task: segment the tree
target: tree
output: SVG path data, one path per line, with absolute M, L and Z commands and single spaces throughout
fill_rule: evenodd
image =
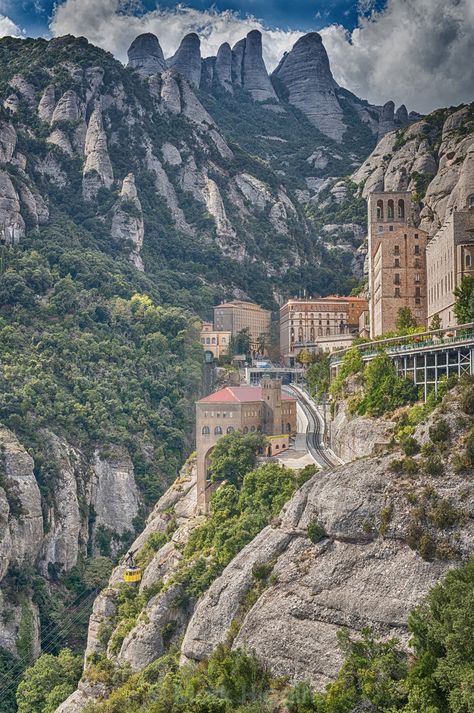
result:
M 365 388 L 364 398 L 359 409 L 359 413 L 371 416 L 380 416 L 399 407 L 417 401 L 417 390 L 414 382 L 409 379 L 398 377 L 393 363 L 384 351 L 367 364 L 364 372 Z
M 317 359 L 316 355 L 312 352 L 308 350 L 301 350 L 296 357 L 296 360 L 303 366 L 308 366 L 311 364 L 315 363 L 316 359 Z
M 413 315 L 409 307 L 405 306 L 399 309 L 396 322 L 396 329 L 399 334 L 404 334 L 408 332 L 417 326 L 416 320 Z
M 319 360 L 309 366 L 305 376 L 306 382 L 312 394 L 319 400 L 322 398 L 323 394 L 328 392 L 330 383 L 330 358 L 328 354 L 320 356 Z
M 249 357 L 251 350 L 251 346 L 250 333 L 248 328 L 245 328 L 236 335 L 231 337 L 229 349 L 231 355 L 239 355 L 243 354 Z
M 474 321 L 474 276 L 467 276 L 462 279 L 461 285 L 454 290 L 454 294 L 456 298 L 456 303 L 454 307 L 454 312 L 458 323 L 461 324 L 469 323 Z
M 212 481 L 226 480 L 240 488 L 244 475 L 254 469 L 256 465 L 258 452 L 263 446 L 265 442 L 265 437 L 260 433 L 256 433 L 244 434 L 240 432 L 234 432 L 220 439 L 212 451 L 210 457 L 210 477 Z
M 258 336 L 257 343 L 257 351 L 258 355 L 264 355 L 267 353 L 268 347 L 268 339 L 266 334 L 264 333 L 263 333 Z
M 23 681 L 18 685 L 17 695 L 18 713 L 53 713 L 56 709 L 75 689 L 82 673 L 82 661 L 80 656 L 75 656 L 70 649 L 62 649 L 57 657 L 50 654 L 44 654 L 38 658 L 34 665 L 25 671 Z
M 442 321 L 439 315 L 440 314 L 435 314 L 432 319 L 430 325 L 430 330 L 434 330 L 432 331 L 438 330 L 442 328 Z

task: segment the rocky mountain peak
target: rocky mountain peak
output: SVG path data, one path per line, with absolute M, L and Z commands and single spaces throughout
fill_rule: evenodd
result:
M 144 33 L 135 38 L 128 51 L 128 56 L 129 60 L 128 67 L 136 70 L 141 74 L 148 76 L 164 71 L 166 68 L 166 62 L 158 39 L 153 33 Z
M 227 43 L 223 43 L 219 48 L 216 59 L 215 66 L 215 78 L 219 85 L 231 93 L 233 93 L 232 76 L 232 51 L 230 45 Z
M 288 101 L 302 111 L 313 125 L 317 127 L 321 132 L 340 142 L 346 128 L 343 121 L 343 111 L 336 93 L 337 86 L 331 71 L 328 56 L 320 35 L 316 31 L 303 36 L 296 42 L 291 51 L 285 54 L 273 75 L 284 87 L 288 93 Z
M 269 99 L 277 99 L 276 95 L 268 75 L 263 58 L 262 43 L 262 37 L 261 32 L 257 30 L 250 31 L 246 37 L 242 63 L 242 78 L 243 86 L 251 95 L 254 100 L 259 101 L 265 101 Z
M 190 82 L 192 86 L 197 88 L 200 84 L 202 67 L 200 47 L 200 37 L 195 33 L 190 33 L 184 37 L 177 51 L 168 61 L 168 66 L 183 76 Z

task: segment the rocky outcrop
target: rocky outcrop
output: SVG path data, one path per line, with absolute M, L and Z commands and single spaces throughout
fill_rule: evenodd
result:
M 25 235 L 25 223 L 20 211 L 20 204 L 19 197 L 8 174 L 3 169 L 0 173 L 0 229 L 3 234 L 3 238 L 7 244 L 14 244 L 19 242 Z
M 214 73 L 215 81 L 224 89 L 230 93 L 233 94 L 232 73 L 232 51 L 230 45 L 227 43 L 223 43 L 219 48 L 216 58 Z
M 270 81 L 263 58 L 262 49 L 262 34 L 257 30 L 250 31 L 246 38 L 242 66 L 242 81 L 244 89 L 249 92 L 254 100 L 261 102 L 272 99 L 277 100 L 277 97 Z
M 267 528 L 237 556 L 210 588 L 198 605 L 188 627 L 182 646 L 183 655 L 188 659 L 201 660 L 208 657 L 217 644 L 225 640 L 235 618 L 242 624 L 233 645 L 254 650 L 276 675 L 288 676 L 290 680 L 309 680 L 320 689 L 333 679 L 342 662 L 336 639 L 336 631 L 344 626 L 358 633 L 364 626 L 371 626 L 378 636 L 396 636 L 407 646 L 407 615 L 454 562 L 424 560 L 407 544 L 407 534 L 413 513 L 406 499 L 407 490 L 421 492 L 430 484 L 430 478 L 419 475 L 407 485 L 389 471 L 390 457 L 379 459 L 363 459 L 327 474 L 318 474 L 302 488 L 284 509 L 277 524 Z M 273 565 L 273 582 L 248 612 L 242 612 L 243 601 L 254 585 L 252 571 L 256 563 Z M 462 478 L 449 478 L 442 483 L 431 483 L 441 497 L 447 497 L 454 506 L 471 508 L 474 504 L 474 488 L 463 494 Z M 464 557 L 474 539 L 474 524 L 461 518 L 458 533 Z M 312 544 L 307 535 L 307 526 L 316 521 L 328 535 L 319 544 Z M 383 538 L 378 534 L 383 511 L 391 513 Z
M 144 237 L 144 225 L 142 209 L 135 184 L 135 179 L 133 173 L 129 173 L 126 177 L 123 182 L 119 200 L 114 206 L 112 219 L 111 234 L 112 238 L 123 242 L 128 240 L 131 244 L 130 258 L 138 269 L 144 270 L 143 261 L 140 254 L 143 245 Z
M 132 43 L 128 51 L 128 67 L 135 70 L 143 76 L 147 77 L 166 70 L 166 62 L 158 39 L 153 33 L 146 33 L 138 36 Z
M 381 111 L 378 128 L 378 139 L 379 141 L 388 133 L 404 127 L 409 123 L 409 116 L 405 105 L 401 105 L 395 113 L 395 106 L 393 101 L 389 101 L 384 104 Z
M 200 41 L 199 36 L 195 33 L 190 33 L 184 37 L 176 53 L 167 62 L 169 68 L 173 69 L 189 81 L 194 88 L 199 88 L 201 77 L 201 64 Z
M 324 134 L 340 142 L 346 129 L 343 119 L 343 111 L 336 93 L 337 85 L 332 75 L 329 64 L 329 60 L 320 35 L 314 32 L 306 35 L 298 40 L 291 51 L 284 56 L 273 75 L 283 86 L 287 93 L 289 102 L 305 114 L 309 121 Z
M 14 155 L 17 143 L 17 134 L 15 128 L 11 123 L 3 122 L 0 126 L 0 164 L 10 163 Z
M 171 71 L 167 71 L 162 75 L 161 98 L 165 109 L 172 114 L 181 114 L 181 94 L 177 79 L 176 73 Z
M 235 44 L 232 50 L 232 60 L 231 65 L 232 81 L 237 87 L 241 87 L 243 84 L 243 61 L 245 50 L 246 42 L 245 37 Z
M 74 123 L 78 121 L 82 116 L 78 98 L 76 94 L 73 90 L 67 90 L 60 99 L 53 112 L 51 119 L 51 123 L 53 124 L 57 122 L 67 122 Z
M 164 198 L 167 207 L 170 212 L 175 223 L 178 229 L 183 231 L 185 234 L 192 235 L 194 231 L 191 226 L 187 223 L 183 212 L 179 205 L 178 199 L 174 188 L 167 175 L 161 163 L 152 151 L 151 146 L 147 146 L 146 163 L 148 168 L 155 177 L 155 188 L 158 195 Z
M 472 169 L 471 146 L 474 142 L 474 116 L 470 105 L 448 114 L 440 130 L 427 117 L 400 130 L 386 134 L 368 158 L 353 175 L 353 179 L 360 187 L 361 194 L 366 197 L 374 191 L 384 190 L 388 191 L 409 190 L 414 191 L 420 202 L 420 227 L 432 234 L 442 225 L 449 210 L 456 205 L 460 208 L 466 207 L 468 199 L 473 192 L 474 173 Z
M 43 92 L 40 101 L 38 105 L 38 115 L 41 120 L 47 123 L 51 123 L 54 112 L 56 106 L 55 89 L 54 85 L 49 85 Z
M 235 237 L 235 232 L 230 222 L 227 217 L 223 201 L 218 187 L 215 181 L 207 177 L 205 183 L 203 194 L 206 202 L 207 210 L 214 219 L 216 226 L 217 235 L 221 237 Z
M 85 162 L 83 172 L 83 192 L 85 200 L 91 200 L 95 198 L 100 187 L 110 188 L 113 184 L 114 176 L 110 158 L 108 153 L 107 136 L 103 126 L 102 113 L 100 107 L 96 107 L 91 116 L 89 122 L 85 142 Z
M 344 402 L 338 405 L 336 414 L 330 425 L 331 447 L 335 454 L 345 462 L 350 462 L 354 460 L 382 453 L 386 450 L 393 436 L 393 423 L 380 419 L 375 420 L 361 417 L 351 417 Z

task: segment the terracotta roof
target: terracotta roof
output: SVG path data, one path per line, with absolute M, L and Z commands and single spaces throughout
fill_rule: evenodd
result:
M 240 386 L 238 387 L 226 387 L 200 400 L 198 403 L 233 403 L 254 402 L 262 400 L 262 388 L 259 386 Z M 282 394 L 282 400 L 287 401 L 291 401 L 295 400 L 283 393 Z

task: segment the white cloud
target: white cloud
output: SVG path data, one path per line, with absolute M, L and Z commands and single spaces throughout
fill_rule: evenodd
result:
M 23 34 L 19 27 L 8 17 L 0 14 L 0 37 L 10 36 L 17 37 L 21 37 Z
M 388 0 L 386 8 L 380 12 L 372 12 L 373 0 L 359 0 L 359 8 L 368 15 L 361 18 L 359 27 L 349 34 L 341 25 L 332 25 L 321 31 L 335 78 L 343 86 L 374 103 L 382 103 L 392 98 L 397 105 L 405 103 L 409 109 L 427 112 L 442 106 L 454 105 L 474 98 L 474 0 Z M 273 70 L 285 51 L 289 51 L 302 32 L 278 30 L 269 30 L 257 18 L 243 18 L 230 11 L 218 12 L 214 10 L 201 11 L 179 5 L 173 10 L 144 11 L 141 0 L 65 0 L 54 9 L 50 27 L 54 35 L 72 34 L 86 36 L 91 42 L 108 50 L 125 62 L 127 48 L 138 34 L 151 31 L 158 36 L 166 57 L 172 55 L 185 34 L 195 31 L 200 35 L 203 56 L 215 55 L 220 44 L 226 41 L 232 45 L 254 28 L 263 32 L 264 56 L 269 71 Z
M 232 45 L 243 37 L 252 29 L 260 29 L 264 35 L 264 57 L 270 71 L 274 68 L 285 51 L 289 50 L 302 33 L 266 29 L 259 20 L 251 17 L 243 19 L 231 11 L 218 12 L 213 10 L 201 11 L 179 5 L 172 11 L 158 9 L 136 15 L 126 11 L 131 8 L 140 8 L 141 4 L 135 0 L 66 0 L 63 4 L 56 7 L 51 22 L 50 29 L 54 35 L 72 34 L 86 36 L 91 42 L 108 50 L 124 62 L 128 47 L 136 36 L 144 32 L 151 32 L 157 35 L 166 57 L 171 56 L 175 51 L 184 35 L 190 32 L 197 32 L 201 39 L 201 49 L 203 56 L 215 55 L 220 45 L 227 41 Z
M 337 81 L 358 95 L 375 103 L 383 103 L 389 99 L 421 112 L 429 112 L 436 108 L 474 101 L 474 0 L 389 0 L 385 10 L 362 20 L 359 27 L 350 34 L 341 26 L 332 26 L 324 29 L 321 33 L 331 61 L 333 72 Z

